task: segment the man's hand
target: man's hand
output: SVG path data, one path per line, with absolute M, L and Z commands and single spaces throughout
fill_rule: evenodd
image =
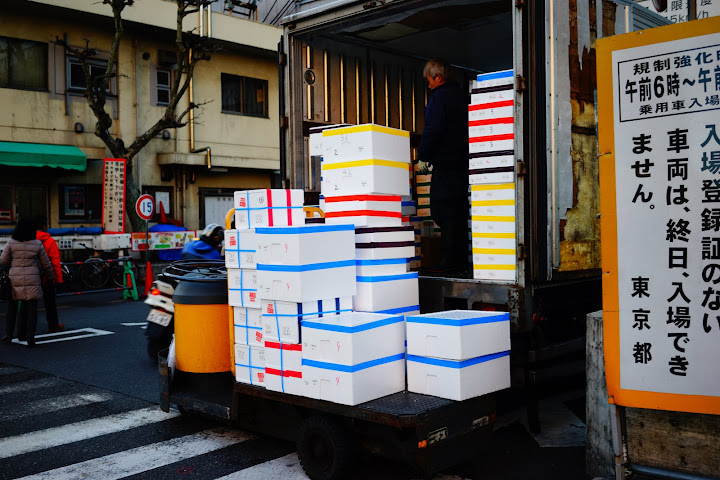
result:
M 418 173 L 422 174 L 423 175 L 427 175 L 429 172 L 429 164 L 426 162 L 422 161 L 418 161 Z

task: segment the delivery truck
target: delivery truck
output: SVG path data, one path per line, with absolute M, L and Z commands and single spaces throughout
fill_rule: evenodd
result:
M 422 73 L 426 60 L 441 56 L 453 65 L 456 80 L 468 86 L 468 103 L 471 115 L 475 96 L 504 90 L 511 98 L 512 138 L 500 152 L 512 156 L 511 187 L 515 190 L 513 275 L 500 280 L 420 276 L 420 306 L 423 313 L 457 308 L 509 311 L 512 329 L 513 384 L 527 387 L 531 427 L 539 430 L 533 392 L 539 381 L 584 371 L 584 333 L 586 313 L 601 309 L 600 219 L 596 117 L 596 76 L 612 74 L 596 71 L 595 39 L 668 23 L 664 18 L 627 0 L 570 1 L 566 0 L 525 1 L 413 0 L 317 0 L 300 2 L 273 2 L 274 11 L 262 12 L 263 18 L 274 18 L 285 30 L 279 49 L 281 139 L 281 167 L 284 187 L 305 189 L 307 204 L 318 204 L 321 191 L 321 157 L 310 152 L 309 135 L 320 127 L 339 124 L 376 124 L 409 131 L 413 148 L 419 144 L 428 89 Z M 510 73 L 509 87 L 477 82 L 493 72 Z M 433 239 L 422 239 L 423 256 L 432 256 Z M 484 154 L 469 148 L 469 163 Z

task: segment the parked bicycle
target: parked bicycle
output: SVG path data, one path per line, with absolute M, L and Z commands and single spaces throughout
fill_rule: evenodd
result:
M 83 261 L 67 262 L 62 262 L 63 280 L 63 284 L 60 289 L 60 293 L 74 291 L 95 290 L 102 289 L 109 286 L 123 287 L 125 279 L 125 265 L 129 264 L 131 270 L 135 278 L 138 278 L 139 269 L 131 257 L 122 257 L 115 259 L 107 259 L 93 256 Z M 90 248 L 81 244 L 87 250 L 94 251 Z

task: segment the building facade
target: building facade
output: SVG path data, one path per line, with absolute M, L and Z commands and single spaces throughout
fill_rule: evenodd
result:
M 114 32 L 111 7 L 93 0 L 22 0 L 5 5 L 0 20 L 0 123 L 0 228 L 11 228 L 20 216 L 47 215 L 51 227 L 102 227 L 103 161 L 111 153 L 94 133 L 96 120 L 83 94 L 84 84 L 79 61 L 57 42 L 59 38 L 74 47 L 83 47 L 86 41 L 98 52 L 91 62 L 91 71 L 105 69 Z M 132 161 L 132 173 L 142 192 L 155 196 L 156 214 L 152 221 L 160 221 L 160 202 L 168 218 L 175 219 L 191 230 L 222 221 L 231 205 L 233 190 L 272 187 L 279 177 L 279 139 L 277 49 L 282 29 L 250 20 L 247 16 L 223 9 L 223 1 L 211 10 L 188 15 L 182 27 L 213 38 L 219 48 L 209 61 L 201 62 L 195 70 L 192 87 L 193 102 L 199 105 L 192 126 L 166 131 L 152 140 Z M 174 45 L 176 14 L 175 1 L 145 0 L 127 8 L 123 14 L 125 33 L 117 57 L 118 78 L 113 79 L 106 108 L 113 118 L 112 133 L 128 145 L 158 120 L 168 102 L 170 84 L 176 74 Z M 177 106 L 180 112 L 187 107 L 191 98 L 187 93 Z

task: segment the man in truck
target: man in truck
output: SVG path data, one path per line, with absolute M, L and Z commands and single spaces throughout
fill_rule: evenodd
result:
M 432 59 L 425 64 L 423 74 L 431 91 L 425 111 L 425 124 L 418 151 L 420 173 L 427 173 L 430 165 L 433 167 L 430 194 L 431 216 L 441 230 L 441 257 L 439 263 L 427 270 L 429 273 L 460 274 L 466 271 L 468 263 L 468 137 L 468 102 L 467 95 L 459 85 L 451 80 L 451 68 L 447 61 L 440 59 Z

